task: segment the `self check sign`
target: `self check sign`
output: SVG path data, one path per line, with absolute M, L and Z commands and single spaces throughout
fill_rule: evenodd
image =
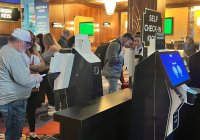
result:
M 150 39 L 154 39 L 155 37 L 155 33 L 162 33 L 162 20 L 161 13 L 150 9 L 145 8 L 143 13 L 142 14 L 142 21 L 141 25 L 142 33 L 142 43 L 144 43 L 144 47 L 148 47 L 150 44 Z

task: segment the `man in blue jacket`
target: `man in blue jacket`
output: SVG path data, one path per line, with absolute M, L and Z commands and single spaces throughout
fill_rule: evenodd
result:
M 105 66 L 103 67 L 102 74 L 107 80 L 109 84 L 109 89 L 108 94 L 113 93 L 119 90 L 118 85 L 118 80 L 122 72 L 122 66 L 124 61 L 123 46 L 127 46 L 132 43 L 133 43 L 134 39 L 132 33 L 126 33 L 121 37 L 116 39 L 118 40 L 111 42 L 107 49 L 105 57 Z

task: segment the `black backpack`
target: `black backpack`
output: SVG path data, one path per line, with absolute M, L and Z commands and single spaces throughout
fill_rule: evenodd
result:
M 104 61 L 107 49 L 110 44 L 110 43 L 106 44 L 105 44 L 101 46 L 97 47 L 96 51 L 94 53 L 101 61 L 101 70 L 102 70 L 104 66 L 107 62 L 108 60 L 104 63 Z M 114 40 L 113 42 L 117 42 L 121 44 L 118 40 Z M 121 46 L 120 49 L 118 52 L 119 55 L 121 51 Z

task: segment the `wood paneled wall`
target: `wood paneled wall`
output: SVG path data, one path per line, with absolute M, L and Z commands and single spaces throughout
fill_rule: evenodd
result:
M 127 16 L 127 12 L 122 12 L 121 15 L 121 33 L 122 35 L 126 33 L 127 31 L 127 29 L 126 24 L 125 26 L 127 19 L 128 21 Z M 128 25 L 128 24 L 127 23 L 127 25 Z
M 70 29 L 71 25 L 70 24 L 71 21 L 74 21 L 74 17 L 76 16 L 80 16 L 91 17 L 94 19 L 94 24 L 98 24 L 101 25 L 97 28 L 101 30 L 98 32 L 95 31 L 94 37 L 94 41 L 91 45 L 92 47 L 92 51 L 96 49 L 95 48 L 101 45 L 101 43 L 108 43 L 117 36 L 119 36 L 121 34 L 119 28 L 119 13 L 121 14 L 121 12 L 116 12 L 115 13 L 115 14 L 110 16 L 106 14 L 105 8 L 102 6 L 96 7 L 79 4 L 56 4 L 52 2 L 50 2 L 49 5 L 49 10 L 50 22 L 54 22 L 65 23 L 65 28 Z M 60 37 L 62 33 L 63 28 L 50 28 L 50 31 L 55 37 L 57 41 Z M 110 22 L 112 26 L 108 27 L 103 27 L 103 22 Z M 74 35 L 74 31 L 72 30 L 70 30 L 71 35 Z M 96 26 L 95 29 L 97 29 Z
M 110 22 L 111 26 L 109 27 L 102 27 L 102 41 L 103 43 L 107 43 L 114 39 L 118 36 L 122 34 L 120 33 L 119 32 L 119 28 L 120 28 L 119 24 L 121 23 L 118 23 L 122 20 L 119 20 L 119 14 L 120 13 L 116 12 L 111 16 L 106 14 L 106 11 L 103 11 L 103 16 L 102 23 L 105 22 Z
M 19 22 L 10 22 L 0 21 L 0 34 L 10 34 L 15 30 L 13 29 L 20 28 L 21 28 L 21 20 L 17 21 Z M 21 11 L 21 5 L 17 4 L 13 4 L 0 2 L 1 7 L 2 6 L 15 7 L 19 8 L 19 11 Z M 0 37 L 5 37 L 1 35 L 0 35 Z
M 97 8 L 91 7 L 85 5 L 79 4 L 67 4 L 69 5 L 65 5 L 65 24 L 68 26 L 70 26 L 69 22 L 74 21 L 74 17 L 77 16 L 79 16 L 90 17 L 94 19 L 94 24 L 99 24 L 100 26 L 101 22 L 101 16 L 100 18 L 101 12 L 101 8 Z M 98 47 L 100 45 L 101 41 L 101 39 L 100 32 L 96 32 L 95 30 L 94 35 L 94 41 L 91 45 L 92 47 L 92 49 Z M 74 35 L 74 31 L 70 31 L 70 33 Z
M 188 24 L 188 7 L 183 7 L 181 8 L 166 8 L 165 13 L 165 18 L 172 17 L 173 17 L 173 29 L 174 27 L 173 31 L 174 31 L 173 35 L 166 35 L 165 37 L 165 41 L 168 43 L 170 43 L 170 39 L 171 40 L 179 41 L 180 39 L 180 37 L 184 37 L 184 39 L 187 35 L 188 26 L 191 26 L 189 25 Z
M 64 23 L 64 13 L 63 8 L 64 8 L 63 4 L 58 4 L 50 2 L 49 5 L 49 22 L 62 23 Z M 62 33 L 63 29 L 64 28 L 50 28 L 50 33 L 52 33 L 56 39 L 58 42 L 58 40 L 60 37 Z

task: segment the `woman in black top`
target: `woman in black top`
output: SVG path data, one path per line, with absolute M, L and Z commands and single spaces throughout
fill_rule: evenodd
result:
M 198 46 L 199 45 L 195 44 L 193 38 L 191 38 L 190 36 L 189 41 L 187 44 L 186 49 L 186 53 L 185 57 L 188 67 L 189 65 L 189 60 L 190 56 L 191 56 L 196 53 Z

